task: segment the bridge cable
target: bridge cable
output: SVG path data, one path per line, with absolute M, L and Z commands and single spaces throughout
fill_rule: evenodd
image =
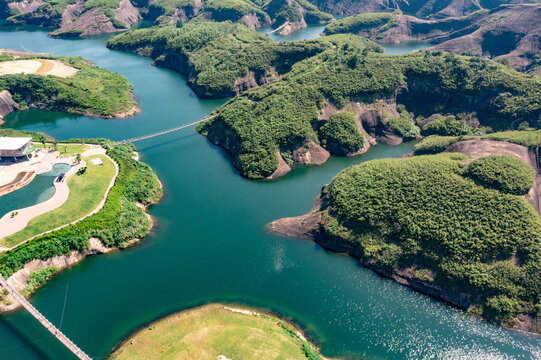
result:
M 66 288 L 64 303 L 63 307 L 62 312 L 61 318 L 59 326 L 59 330 L 63 329 L 62 328 L 63 321 L 65 310 L 67 299 L 68 290 L 69 286 L 69 282 L 68 281 Z

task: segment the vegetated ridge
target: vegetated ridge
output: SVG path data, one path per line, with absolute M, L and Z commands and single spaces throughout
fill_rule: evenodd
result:
M 14 0 L 0 0 L 0 8 L 4 8 L 4 17 L 6 17 L 6 25 L 34 25 L 56 29 L 49 35 L 61 37 L 75 37 L 117 32 L 129 29 L 131 25 L 142 19 L 141 15 L 129 0 L 107 0 L 103 1 L 93 0 L 24 0 L 20 1 Z
M 327 23 L 335 19 L 332 15 L 320 11 L 313 5 L 306 0 L 272 0 L 268 1 L 258 0 L 166 0 L 156 0 L 147 4 L 148 12 L 144 17 L 158 24 L 165 25 L 174 25 L 193 19 L 213 21 L 229 21 L 241 23 L 251 28 L 257 28 L 272 25 L 280 34 L 285 35 L 297 30 L 304 28 L 309 24 Z
M 537 3 L 524 2 L 519 4 L 503 5 L 489 9 L 483 9 L 462 17 L 448 17 L 441 19 L 422 19 L 414 16 L 397 13 L 364 13 L 339 20 L 327 26 L 325 30 L 325 34 L 348 33 L 354 33 L 382 43 L 399 43 L 409 41 L 422 41 L 434 45 L 428 49 L 434 51 L 441 50 L 461 53 L 466 52 L 472 55 L 487 57 L 512 65 L 515 69 L 538 74 L 541 70 L 539 66 L 541 62 L 541 4 Z
M 122 117 L 133 116 L 138 110 L 137 104 L 133 98 L 133 87 L 123 76 L 104 69 L 98 68 L 88 61 L 79 57 L 53 57 L 46 54 L 36 54 L 0 49 L 0 62 L 17 60 L 34 59 L 51 59 L 60 61 L 78 70 L 75 75 L 64 78 L 50 75 L 46 76 L 35 74 L 12 74 L 0 75 L 0 119 L 12 111 L 36 108 L 57 111 L 62 111 L 100 117 Z
M 399 12 L 415 16 L 420 18 L 435 19 L 466 16 L 481 10 L 489 10 L 501 5 L 521 3 L 527 3 L 527 0 L 457 0 L 437 1 L 415 0 L 396 0 L 392 1 L 380 0 L 309 0 L 323 11 L 334 14 L 347 15 L 351 15 L 364 13 L 385 12 Z
M 332 35 L 319 40 L 333 44 L 324 51 L 294 64 L 289 72 L 279 79 L 242 93 L 218 109 L 216 118 L 199 125 L 198 130 L 212 142 L 227 149 L 232 155 L 233 164 L 243 176 L 256 179 L 281 177 L 297 165 L 321 164 L 327 160 L 330 152 L 339 155 L 355 155 L 363 152 L 378 141 L 390 144 L 399 144 L 404 139 L 415 139 L 428 123 L 451 115 L 456 116 L 467 133 L 516 128 L 521 123 L 536 127 L 541 113 L 541 83 L 539 79 L 516 71 L 507 66 L 479 58 L 439 52 L 419 52 L 398 56 L 385 55 L 377 44 L 353 35 Z M 337 111 L 345 114 L 332 117 Z
M 533 168 L 517 159 L 504 156 L 489 156 L 470 161 L 466 155 L 455 153 L 417 156 L 411 158 L 374 160 L 345 169 L 324 187 L 312 212 L 301 217 L 280 219 L 270 224 L 270 229 L 283 235 L 313 239 L 327 249 L 348 253 L 360 259 L 363 265 L 421 292 L 446 301 L 477 315 L 505 326 L 540 333 L 539 320 L 541 305 L 541 220 L 532 207 L 520 195 L 527 193 L 533 184 Z
M 331 45 L 321 40 L 279 43 L 242 25 L 228 21 L 223 22 L 191 21 L 180 28 L 170 27 L 157 27 L 135 30 L 115 36 L 107 42 L 107 46 L 112 49 L 128 51 L 154 58 L 154 64 L 177 70 L 188 78 L 188 83 L 197 95 L 204 98 L 217 98 L 235 95 L 247 89 L 275 80 L 288 71 L 297 62 L 321 52 Z

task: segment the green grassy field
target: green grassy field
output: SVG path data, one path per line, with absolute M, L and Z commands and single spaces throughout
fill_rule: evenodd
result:
M 90 146 L 86 145 L 78 144 L 70 144 L 58 143 L 57 147 L 61 157 L 73 156 L 77 154 L 83 154 L 85 151 L 90 149 Z M 34 144 L 36 148 L 44 148 L 44 144 L 39 143 Z M 51 149 L 54 147 L 52 143 L 46 143 L 45 146 L 46 148 Z
M 316 350 L 313 346 L 299 337 L 292 326 L 276 318 L 266 315 L 252 315 L 230 311 L 219 304 L 213 304 L 173 315 L 157 322 L 140 331 L 130 338 L 111 355 L 111 359 L 146 359 L 203 359 L 215 360 L 219 355 L 223 355 L 230 359 L 240 360 L 245 359 L 321 359 Z
M 105 156 L 101 155 L 95 155 L 83 158 L 87 163 L 87 170 L 85 174 L 81 175 L 73 175 L 67 180 L 70 191 L 68 199 L 63 205 L 52 211 L 32 219 L 24 229 L 12 235 L 0 240 L 0 244 L 8 247 L 12 247 L 31 237 L 74 221 L 86 215 L 96 208 L 103 198 L 112 178 L 115 176 L 115 167 L 112 161 Z M 90 160 L 99 156 L 103 160 L 103 165 L 96 166 L 91 163 Z

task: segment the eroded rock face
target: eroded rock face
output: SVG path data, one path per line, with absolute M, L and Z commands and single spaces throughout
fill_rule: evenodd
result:
M 385 0 L 314 0 L 313 3 L 317 5 L 319 9 L 326 12 L 343 15 L 349 15 L 372 12 L 392 12 L 398 10 L 424 18 L 430 17 L 434 18 L 457 17 L 468 15 L 483 8 L 479 2 L 474 0 L 427 1 L 425 0 L 393 0 L 389 1 Z
M 42 0 L 37 0 L 31 1 L 25 0 L 23 1 L 15 1 L 9 3 L 10 15 L 17 11 L 23 15 L 8 19 L 8 24 L 31 24 L 48 27 L 56 27 L 57 29 L 50 34 L 53 36 L 72 37 L 85 36 L 116 32 L 126 30 L 128 26 L 138 21 L 142 18 L 139 12 L 132 4 L 129 0 L 119 0 L 119 7 L 111 11 L 100 7 L 93 8 L 85 11 L 85 0 L 79 0 L 66 6 L 61 14 L 54 11 L 46 7 L 39 7 L 47 3 Z M 112 12 L 106 14 L 106 10 Z M 121 25 L 126 23 L 126 27 Z
M 442 13 L 447 15 L 428 20 L 408 15 L 396 15 L 398 25 L 382 31 L 377 27 L 369 27 L 361 30 L 358 34 L 383 43 L 400 43 L 410 41 L 422 41 L 435 45 L 428 49 L 435 51 L 440 50 L 454 52 L 469 52 L 481 56 L 492 58 L 509 58 L 510 65 L 519 70 L 526 70 L 531 63 L 533 55 L 541 54 L 541 3 L 518 3 L 511 6 L 476 12 L 468 16 L 450 15 L 454 12 Z
M 13 99 L 10 92 L 6 90 L 2 90 L 4 91 L 0 91 L 0 125 L 4 123 L 3 118 L 10 113 L 19 109 L 19 104 L 13 100 Z
M 25 0 L 23 1 L 14 2 L 10 2 L 9 1 L 8 6 L 11 12 L 16 11 L 17 11 L 22 14 L 34 11 L 35 10 L 42 5 L 46 3 L 42 0 L 37 0 L 31 1 Z
M 302 147 L 293 151 L 293 160 L 295 164 L 302 165 L 320 165 L 326 162 L 330 158 L 330 153 L 319 145 L 311 141 L 306 144 Z

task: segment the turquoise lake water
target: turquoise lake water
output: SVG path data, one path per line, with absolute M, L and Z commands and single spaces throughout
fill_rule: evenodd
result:
M 268 233 L 264 224 L 281 217 L 299 215 L 309 211 L 321 187 L 347 166 L 377 158 L 398 157 L 413 150 L 411 142 L 394 147 L 377 144 L 367 154 L 353 158 L 333 158 L 323 166 L 301 168 L 274 182 L 251 181 L 240 177 L 224 152 L 190 129 L 137 143 L 142 159 L 156 170 L 165 187 L 164 200 L 149 210 L 157 224 L 150 236 L 133 248 L 90 258 L 58 275 L 31 297 L 31 302 L 94 359 L 104 357 L 125 337 L 135 330 L 164 315 L 209 302 L 225 302 L 255 307 L 276 313 L 297 323 L 327 356 L 374 359 L 541 359 L 540 337 L 500 328 L 383 278 L 364 268 L 353 258 L 328 252 L 311 241 L 281 238 Z M 44 132 L 61 139 L 76 137 L 105 137 L 123 139 L 194 121 L 207 115 L 226 100 L 200 100 L 186 85 L 186 80 L 176 72 L 151 66 L 151 59 L 105 49 L 106 36 L 83 40 L 48 39 L 45 31 L 0 31 L 0 48 L 13 48 L 59 55 L 81 56 L 127 77 L 135 87 L 135 95 L 141 106 L 141 114 L 131 119 L 108 120 L 35 110 L 10 114 L 6 126 Z M 0 359 L 71 359 L 70 354 L 27 313 L 21 310 L 0 316 Z

